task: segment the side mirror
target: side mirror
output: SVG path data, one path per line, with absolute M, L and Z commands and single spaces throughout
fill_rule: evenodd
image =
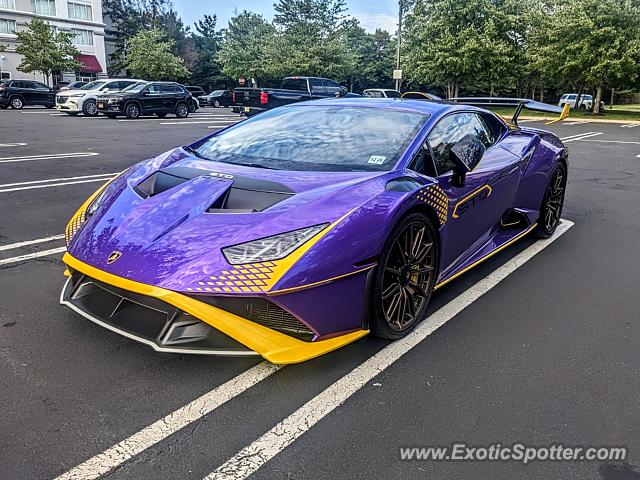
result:
M 149 95 L 150 92 L 147 90 L 146 90 L 142 92 L 142 95 L 145 96 Z
M 449 156 L 454 165 L 451 183 L 457 187 L 464 187 L 466 175 L 475 168 L 482 158 L 486 149 L 484 145 L 479 139 L 469 133 L 453 146 L 450 151 Z

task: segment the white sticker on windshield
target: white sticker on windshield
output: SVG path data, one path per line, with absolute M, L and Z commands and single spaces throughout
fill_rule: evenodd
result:
M 384 163 L 386 159 L 386 156 L 375 155 L 371 155 L 368 161 L 369 165 L 370 164 L 380 165 Z

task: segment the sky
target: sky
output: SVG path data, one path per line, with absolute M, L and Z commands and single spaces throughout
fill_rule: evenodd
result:
M 226 27 L 229 19 L 234 15 L 234 11 L 249 10 L 262 15 L 270 21 L 273 17 L 273 0 L 246 0 L 242 1 L 236 0 L 173 0 L 176 9 L 186 25 L 193 26 L 193 23 L 205 14 L 217 14 L 219 27 Z M 392 33 L 396 30 L 396 26 L 398 11 L 398 0 L 347 0 L 348 13 L 357 18 L 365 29 L 372 32 L 377 28 L 385 29 Z

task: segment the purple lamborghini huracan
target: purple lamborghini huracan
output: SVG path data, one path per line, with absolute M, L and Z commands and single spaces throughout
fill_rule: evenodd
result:
M 132 166 L 98 190 L 76 213 L 65 230 L 68 251 L 64 257 L 67 279 L 60 302 L 96 323 L 160 351 L 233 355 L 260 355 L 274 363 L 295 363 L 321 355 L 371 333 L 389 339 L 402 338 L 424 318 L 433 291 L 530 232 L 537 237 L 550 237 L 560 221 L 567 175 L 567 148 L 550 132 L 517 126 L 517 115 L 523 107 L 559 113 L 558 107 L 521 100 L 511 124 L 484 108 L 436 101 L 361 98 L 311 101 L 270 110 L 194 142 Z

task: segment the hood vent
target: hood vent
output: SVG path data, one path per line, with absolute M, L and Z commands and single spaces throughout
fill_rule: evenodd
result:
M 209 176 L 218 180 L 229 180 L 233 182 L 228 189 L 213 202 L 211 206 L 207 209 L 207 213 L 241 213 L 262 211 L 294 195 L 293 191 L 286 186 L 277 182 L 224 174 L 188 167 L 175 167 L 160 170 L 149 176 L 134 188 L 138 195 L 146 199 L 162 193 L 194 178 L 199 177 Z

